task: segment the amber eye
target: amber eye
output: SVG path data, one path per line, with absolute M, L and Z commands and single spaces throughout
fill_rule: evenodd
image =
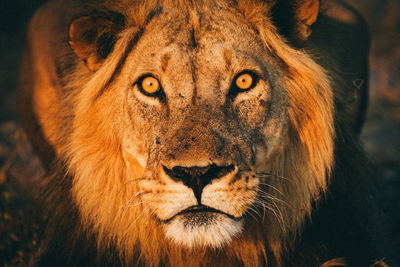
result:
M 144 94 L 149 95 L 154 95 L 160 90 L 160 86 L 159 82 L 155 77 L 149 76 L 145 76 L 139 80 L 138 84 L 139 88 Z
M 246 74 L 242 74 L 238 77 L 237 77 L 235 82 L 237 87 L 242 90 L 248 90 L 251 86 L 253 83 L 253 77 L 248 73 L 244 73 Z
M 254 74 L 250 72 L 244 72 L 246 73 L 239 74 L 236 78 L 234 82 L 235 87 L 239 90 L 241 91 L 245 91 L 250 89 L 254 87 L 257 83 L 257 76 Z

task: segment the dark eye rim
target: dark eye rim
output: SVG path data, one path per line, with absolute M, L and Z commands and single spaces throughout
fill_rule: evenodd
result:
M 133 85 L 135 86 L 136 85 L 141 93 L 147 96 L 151 97 L 156 98 L 156 97 L 161 98 L 163 94 L 162 95 L 163 89 L 161 83 L 159 78 L 158 78 L 154 75 L 150 73 L 148 73 L 139 77 Z M 145 78 L 148 78 L 146 77 L 151 77 L 157 79 L 158 83 L 159 83 L 159 87 L 157 91 L 153 93 L 147 93 L 142 86 L 142 83 Z
M 232 81 L 231 87 L 229 91 L 229 94 L 233 97 L 240 93 L 246 92 L 254 88 L 258 83 L 260 79 L 260 77 L 258 74 L 251 70 L 244 70 L 235 75 Z M 236 84 L 236 80 L 243 74 L 250 74 L 253 80 L 251 86 L 247 89 L 243 89 L 239 88 Z

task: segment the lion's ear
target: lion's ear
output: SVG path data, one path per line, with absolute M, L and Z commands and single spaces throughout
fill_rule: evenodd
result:
M 85 61 L 88 68 L 93 71 L 97 70 L 101 65 L 104 60 L 112 51 L 117 38 L 117 34 L 123 29 L 124 23 L 124 17 L 120 14 L 112 12 L 108 12 L 106 13 L 99 13 L 79 18 L 72 22 L 69 30 L 70 46 L 78 57 Z
M 319 12 L 320 4 L 320 0 L 278 0 L 272 9 L 272 18 L 279 30 L 281 34 L 285 35 L 290 39 L 296 42 L 301 42 L 306 40 L 311 34 L 311 26 L 316 22 Z

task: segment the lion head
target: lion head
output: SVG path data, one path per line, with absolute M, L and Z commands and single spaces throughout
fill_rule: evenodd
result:
M 115 246 L 126 261 L 135 259 L 148 265 L 169 264 L 176 266 L 184 262 L 217 263 L 224 258 L 250 265 L 266 258 L 268 249 L 278 257 L 282 246 L 298 232 L 304 219 L 311 212 L 311 204 L 325 190 L 333 159 L 333 98 L 328 76 L 307 52 L 293 48 L 281 35 L 274 20 L 279 4 L 260 1 L 147 1 L 141 4 L 127 0 L 106 4 L 106 10 L 76 19 L 70 26 L 70 44 L 76 56 L 74 71 L 64 77 L 68 95 L 65 101 L 72 104 L 71 126 L 59 135 L 67 136 L 62 146 L 54 141 L 52 145 L 72 178 L 71 193 L 79 211 L 82 225 L 97 236 L 98 247 Z M 299 41 L 307 37 L 318 13 L 318 1 L 289 1 L 294 15 L 288 38 Z

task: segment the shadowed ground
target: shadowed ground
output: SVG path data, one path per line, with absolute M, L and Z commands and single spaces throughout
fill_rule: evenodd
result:
M 32 190 L 24 180 L 37 178 L 42 174 L 37 160 L 33 155 L 24 135 L 19 126 L 16 105 L 16 87 L 19 63 L 24 42 L 26 27 L 33 10 L 39 6 L 42 0 L 17 0 L 13 1 L 1 0 L 0 5 L 0 266 L 13 266 L 27 263 L 31 251 L 35 249 L 39 228 L 38 224 L 41 220 L 37 216 L 27 193 Z M 362 139 L 369 156 L 376 167 L 381 183 L 382 198 L 381 203 L 387 215 L 392 232 L 391 241 L 387 246 L 400 248 L 400 194 L 400 51 L 400 19 L 398 15 L 400 8 L 400 0 L 351 0 L 350 2 L 360 10 L 370 26 L 372 41 L 370 63 L 371 61 L 370 100 L 366 124 L 363 131 Z M 400 255 L 396 260 L 400 263 Z

